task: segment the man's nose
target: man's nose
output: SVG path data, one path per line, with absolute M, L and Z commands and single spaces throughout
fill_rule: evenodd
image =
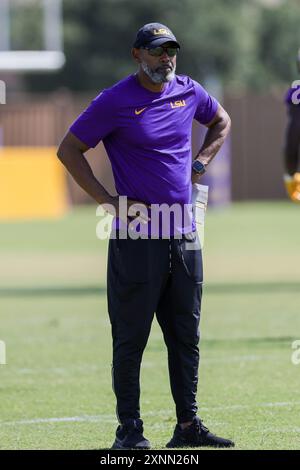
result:
M 164 51 L 160 58 L 161 60 L 165 62 L 165 61 L 169 61 L 170 59 L 169 55 L 168 55 L 167 51 Z

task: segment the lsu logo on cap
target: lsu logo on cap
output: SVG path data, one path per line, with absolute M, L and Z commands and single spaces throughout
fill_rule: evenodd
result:
M 170 32 L 167 30 L 163 28 L 159 29 L 154 29 L 153 32 L 154 35 L 170 35 Z

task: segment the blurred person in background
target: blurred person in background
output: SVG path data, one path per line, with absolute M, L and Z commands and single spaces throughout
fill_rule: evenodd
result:
M 300 156 L 300 81 L 296 86 L 290 88 L 287 93 L 285 101 L 287 106 L 288 114 L 288 122 L 285 135 L 284 156 L 284 161 L 285 171 L 284 180 L 287 192 L 290 198 L 293 202 L 300 203 Z M 299 48 L 297 63 L 298 72 L 300 73 L 300 50 Z
M 186 205 L 191 203 L 192 183 L 197 183 L 222 145 L 230 129 L 230 118 L 224 109 L 199 83 L 184 75 L 176 75 L 176 57 L 180 46 L 174 34 L 165 26 L 159 23 L 150 23 L 142 27 L 138 32 L 132 48 L 132 56 L 138 66 L 138 71 L 99 94 L 73 124 L 59 147 L 58 157 L 81 187 L 116 217 L 113 224 L 116 236 L 109 239 L 107 283 L 108 309 L 112 328 L 113 346 L 112 380 L 117 402 L 118 423 L 113 449 L 150 449 L 150 442 L 143 435 L 143 422 L 140 417 L 140 369 L 143 352 L 146 347 L 155 311 L 168 351 L 168 361 L 171 389 L 176 408 L 177 422 L 172 439 L 168 442 L 167 447 L 232 447 L 234 443 L 211 433 L 196 414 L 198 409 L 196 400 L 199 360 L 199 328 L 203 277 L 201 248 L 190 250 L 188 244 L 196 239 L 195 221 L 177 227 L 173 220 L 167 239 L 149 230 L 153 217 L 148 218 L 148 212 L 140 214 L 149 238 L 122 237 L 120 233 L 127 233 L 127 218 L 122 219 L 119 209 L 119 196 L 127 196 L 128 217 L 133 203 L 153 204 Z M 112 166 L 118 196 L 111 197 L 95 177 L 83 154 L 90 148 L 97 146 L 102 139 Z M 191 135 L 193 118 L 208 128 L 204 144 L 192 162 Z

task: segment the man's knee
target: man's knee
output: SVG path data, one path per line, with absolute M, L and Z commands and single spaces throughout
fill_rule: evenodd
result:
M 124 330 L 123 332 L 115 333 L 114 338 L 114 350 L 120 352 L 128 357 L 133 356 L 143 352 L 147 344 L 148 339 L 150 330 L 146 329 L 136 329 L 131 331 L 124 335 Z

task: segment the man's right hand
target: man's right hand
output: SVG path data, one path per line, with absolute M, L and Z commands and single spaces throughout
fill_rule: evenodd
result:
M 127 224 L 134 220 L 134 219 L 139 218 L 139 221 L 144 224 L 148 223 L 150 220 L 147 209 L 151 206 L 140 201 L 130 199 L 126 199 L 122 200 L 120 196 L 111 196 L 107 202 L 102 203 L 102 207 L 110 214 L 119 218 Z
M 300 203 L 300 173 L 296 173 L 292 176 L 287 176 L 287 174 L 284 178 L 284 181 L 287 192 L 290 198 L 293 202 Z

